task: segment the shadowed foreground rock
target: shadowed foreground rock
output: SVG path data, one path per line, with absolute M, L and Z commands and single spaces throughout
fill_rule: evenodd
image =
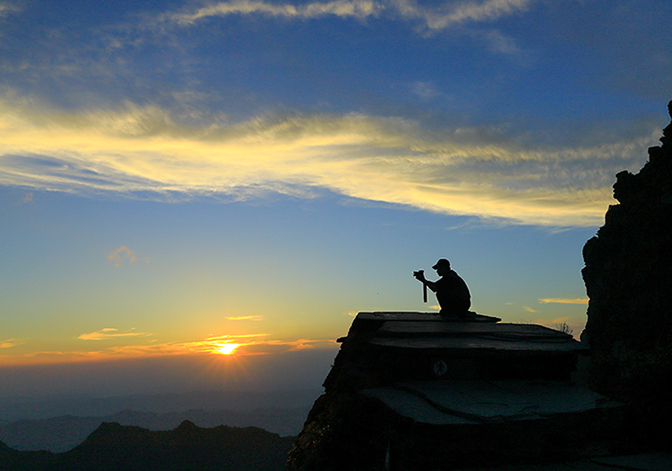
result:
M 620 172 L 614 185 L 614 197 L 620 202 L 610 207 L 606 215 L 604 226 L 585 244 L 583 252 L 585 267 L 582 272 L 589 298 L 588 321 L 581 339 L 590 343 L 592 358 L 591 386 L 596 390 L 633 406 L 641 418 L 641 433 L 649 434 L 651 439 L 668 437 L 672 415 L 670 396 L 672 384 L 672 123 L 663 130 L 662 146 L 648 148 L 649 160 L 638 173 Z M 672 117 L 672 101 L 667 108 Z
M 624 451 L 621 405 L 571 382 L 571 374 L 586 347 L 565 333 L 537 325 L 499 323 L 499 319 L 474 314 L 469 318 L 445 319 L 429 313 L 403 312 L 358 313 L 350 329 L 325 383 L 325 394 L 316 401 L 289 457 L 287 469 L 293 471 L 367 470 L 421 471 L 573 460 L 590 456 Z

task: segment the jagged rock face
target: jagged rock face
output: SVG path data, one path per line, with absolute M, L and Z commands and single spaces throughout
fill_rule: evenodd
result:
M 649 148 L 649 160 L 639 173 L 619 172 L 614 188 L 614 196 L 620 203 L 610 207 L 606 215 L 604 226 L 585 245 L 583 251 L 585 266 L 582 272 L 589 298 L 588 319 L 582 338 L 590 342 L 593 359 L 592 385 L 595 389 L 620 400 L 649 408 L 657 408 L 668 401 L 670 382 L 672 375 L 672 123 L 665 128 L 661 140 L 663 146 Z M 672 118 L 672 101 L 667 107 Z

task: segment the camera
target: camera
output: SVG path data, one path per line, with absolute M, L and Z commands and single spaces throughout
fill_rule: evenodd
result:
M 424 274 L 424 270 L 420 270 L 418 271 L 414 271 L 413 274 L 415 277 L 422 276 Z

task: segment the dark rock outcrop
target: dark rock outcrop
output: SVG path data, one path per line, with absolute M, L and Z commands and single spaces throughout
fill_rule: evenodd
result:
M 624 450 L 620 404 L 571 384 L 571 373 L 585 347 L 565 333 L 535 325 L 499 323 L 500 319 L 476 314 L 469 319 L 448 319 L 427 313 L 407 312 L 361 312 L 354 320 L 347 337 L 340 339 L 342 346 L 324 383 L 325 393 L 316 401 L 288 458 L 286 471 L 370 471 L 390 469 L 401 471 L 456 469 L 549 461 L 565 461 L 589 455 L 597 448 L 607 453 Z
M 672 384 L 672 123 L 663 130 L 662 146 L 648 148 L 649 160 L 636 175 L 626 171 L 618 173 L 613 194 L 620 204 L 611 205 L 606 215 L 605 224 L 585 245 L 583 251 L 585 266 L 582 272 L 589 298 L 588 321 L 581 339 L 590 343 L 592 355 L 591 385 L 596 391 L 632 405 L 647 425 L 644 429 L 651 429 L 651 420 L 656 420 L 668 428 L 672 414 L 669 398 Z M 672 117 L 672 101 L 667 108 Z

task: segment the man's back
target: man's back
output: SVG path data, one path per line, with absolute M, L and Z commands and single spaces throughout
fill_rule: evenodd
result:
M 436 295 L 440 305 L 442 315 L 461 314 L 466 313 L 469 309 L 471 305 L 469 288 L 466 283 L 454 270 L 451 270 L 436 282 Z

